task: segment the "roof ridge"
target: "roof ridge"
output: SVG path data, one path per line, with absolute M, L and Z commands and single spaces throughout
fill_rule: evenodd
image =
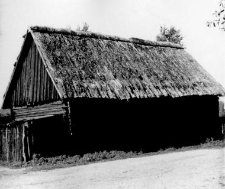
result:
M 133 43 L 150 46 L 170 47 L 173 48 L 183 49 L 185 48 L 181 45 L 168 42 L 153 42 L 149 40 L 146 40 L 138 38 L 133 38 L 135 37 L 129 38 L 129 39 L 116 36 L 106 35 L 101 34 L 99 33 L 78 31 L 74 31 L 70 29 L 57 28 L 59 29 L 49 27 L 33 26 L 32 26 L 28 28 L 28 31 L 38 32 L 49 33 L 57 33 L 67 35 L 73 35 L 77 36 L 94 38 L 101 39 L 117 41 L 128 42 Z

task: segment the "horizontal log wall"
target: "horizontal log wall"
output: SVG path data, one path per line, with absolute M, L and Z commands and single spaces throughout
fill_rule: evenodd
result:
M 57 115 L 65 115 L 66 113 L 66 105 L 65 105 L 60 101 L 52 103 L 31 107 L 25 107 L 15 108 L 13 109 L 14 117 L 15 121 L 27 120 L 38 119 L 46 117 L 49 117 Z
M 13 85 L 10 91 L 10 97 L 7 99 L 11 99 L 11 106 L 16 107 L 35 104 L 39 104 L 48 101 L 56 100 L 60 98 L 55 87 L 48 74 L 37 49 L 32 39 L 26 48 L 28 52 L 22 54 L 22 58 L 19 60 L 23 62 L 16 73 L 16 75 L 13 79 Z

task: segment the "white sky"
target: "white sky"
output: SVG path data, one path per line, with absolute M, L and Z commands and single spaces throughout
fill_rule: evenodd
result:
M 219 0 L 128 0 L 0 0 L 0 107 L 2 103 L 3 96 L 10 79 L 14 64 L 19 53 L 23 42 L 22 36 L 26 33 L 27 27 L 36 25 L 60 28 L 70 27 L 75 30 L 78 24 L 82 26 L 84 22 L 88 22 L 91 31 L 111 35 L 115 35 L 127 38 L 136 37 L 155 41 L 156 36 L 159 32 L 161 24 L 168 27 L 173 26 L 181 31 L 184 36 L 184 43 L 188 51 L 213 77 L 225 87 L 225 50 L 224 46 L 225 38 L 225 33 L 216 28 L 208 28 L 205 23 L 212 18 L 212 14 L 218 7 Z

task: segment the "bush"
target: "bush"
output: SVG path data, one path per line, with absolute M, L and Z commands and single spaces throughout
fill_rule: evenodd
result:
M 225 147 L 225 142 L 224 140 L 220 141 L 216 141 L 212 138 L 208 138 L 205 142 L 199 145 L 183 147 L 178 149 L 172 147 L 165 149 L 160 149 L 160 150 L 156 152 L 144 153 L 141 151 L 137 152 L 129 151 L 131 152 L 117 151 L 106 151 L 90 153 L 85 154 L 82 156 L 78 155 L 70 156 L 63 155 L 54 157 L 41 157 L 40 154 L 35 154 L 34 153 L 33 158 L 34 159 L 29 162 L 19 164 L 14 166 L 13 163 L 11 166 L 17 167 L 20 166 L 24 167 L 31 166 L 37 166 L 44 165 L 49 167 L 47 168 L 51 168 L 51 166 L 57 167 L 57 165 L 84 165 L 93 162 L 98 162 L 108 160 L 116 160 L 120 159 L 131 158 L 146 155 L 144 156 L 151 155 L 162 154 L 172 152 L 189 150 L 205 148 L 220 147 Z M 3 165 L 3 163 L 0 164 Z

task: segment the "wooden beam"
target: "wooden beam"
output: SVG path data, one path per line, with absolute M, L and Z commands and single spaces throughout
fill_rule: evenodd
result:
M 15 116 L 15 121 L 26 120 L 39 119 L 37 118 L 44 117 L 48 117 L 56 115 L 62 115 L 66 114 L 66 105 L 65 105 L 61 102 L 54 102 L 56 103 L 51 103 L 37 106 L 31 107 L 24 107 L 16 108 L 12 110 Z

